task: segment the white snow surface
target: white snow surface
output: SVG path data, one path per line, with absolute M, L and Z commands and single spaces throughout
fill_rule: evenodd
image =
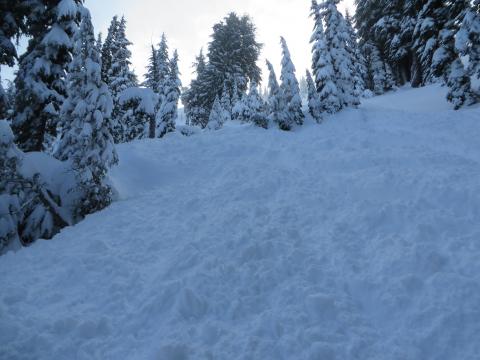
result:
M 424 89 L 410 89 L 367 100 L 360 108 L 329 117 L 320 125 L 309 123 L 294 132 L 268 131 L 247 125 L 228 124 L 223 130 L 184 137 L 177 133 L 160 140 L 145 140 L 119 146 L 120 166 L 111 173 L 121 198 L 109 208 L 62 232 L 53 241 L 39 241 L 29 248 L 0 257 L 0 359 L 168 359 L 249 359 L 476 360 L 480 353 L 480 107 L 453 112 L 444 101 L 443 90 L 435 86 Z

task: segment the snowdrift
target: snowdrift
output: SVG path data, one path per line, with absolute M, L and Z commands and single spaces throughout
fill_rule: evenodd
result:
M 474 360 L 480 353 L 480 240 L 480 108 L 451 111 L 443 101 L 442 89 L 435 86 L 419 90 L 403 89 L 398 93 L 367 100 L 363 106 L 328 118 L 322 125 L 309 124 L 291 133 L 232 124 L 217 132 L 205 132 L 188 137 L 170 133 L 165 139 L 139 141 L 118 147 L 121 163 L 111 174 L 120 195 L 120 200 L 109 208 L 60 233 L 54 240 L 36 242 L 32 247 L 0 257 L 0 359 L 317 359 Z

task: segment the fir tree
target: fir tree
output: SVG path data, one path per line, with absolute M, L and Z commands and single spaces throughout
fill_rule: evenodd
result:
M 480 78 L 480 0 L 476 0 L 475 7 L 476 5 L 476 12 L 473 6 L 466 9 L 462 18 L 460 27 L 455 37 L 455 46 L 458 53 L 463 56 L 468 56 L 469 61 L 468 70 L 468 75 Z
M 119 102 L 119 94 L 126 89 L 138 86 L 135 74 L 130 70 L 131 60 L 130 62 L 131 53 L 128 47 L 131 43 L 126 37 L 126 21 L 123 17 L 120 21 L 111 45 L 112 55 L 112 62 L 111 67 L 108 71 L 108 83 L 113 99 L 114 106 L 112 116 L 114 123 L 114 130 L 113 134 L 115 142 L 118 143 L 125 141 L 125 134 L 127 130 L 123 121 L 123 111 L 122 106 Z
M 124 90 L 119 96 L 119 103 L 122 108 L 123 112 L 122 122 L 125 128 L 124 141 L 129 142 L 137 139 L 150 138 L 156 138 L 156 107 L 155 107 L 158 101 L 158 95 L 148 88 L 142 88 L 132 87 Z
M 159 72 L 158 67 L 157 52 L 153 44 L 151 47 L 151 51 L 147 67 L 147 71 L 145 75 L 145 80 L 143 86 L 147 87 L 156 92 L 157 92 L 159 80 Z
M 75 170 L 81 194 L 76 214 L 79 218 L 102 209 L 109 205 L 112 200 L 112 190 L 105 180 L 109 168 L 118 162 L 113 140 L 111 116 L 112 108 L 112 100 L 107 85 L 101 80 L 101 56 L 95 44 L 94 32 L 89 13 L 85 9 L 80 30 L 76 37 L 73 60 L 70 65 L 68 78 L 69 82 L 68 97 L 62 108 L 63 132 L 56 155 L 59 159 L 71 161 Z
M 285 105 L 284 111 L 286 115 L 281 117 L 281 123 L 278 124 L 280 128 L 287 131 L 291 130 L 295 124 L 299 125 L 303 125 L 304 119 L 304 115 L 302 111 L 302 106 L 299 85 L 295 75 L 295 67 L 292 62 L 289 50 L 285 39 L 281 36 L 282 56 L 282 69 L 280 78 L 281 82 L 280 88 L 282 100 Z
M 201 98 L 199 93 L 199 89 L 204 86 L 200 83 L 204 80 L 204 73 L 206 69 L 206 61 L 202 49 L 196 59 L 196 61 L 193 65 L 195 69 L 196 77 L 191 83 L 190 88 L 183 93 L 181 98 L 186 116 L 188 125 L 198 126 L 202 126 L 205 118 L 210 110 L 205 108 L 201 102 Z
M 354 59 L 351 52 L 348 51 L 347 44 L 349 40 L 348 29 L 345 19 L 342 14 L 338 11 L 337 6 L 339 0 L 324 0 L 319 6 L 320 11 L 325 23 L 325 36 L 327 47 L 327 51 L 331 54 L 333 68 L 335 73 L 335 82 L 338 89 L 342 107 L 347 106 L 355 106 L 359 104 L 359 97 L 358 84 L 356 84 L 356 77 L 354 63 Z
M 249 119 L 247 120 L 258 126 L 268 130 L 268 118 L 266 110 L 266 105 L 260 95 L 258 91 L 258 86 L 254 81 L 251 85 L 247 100 L 248 113 Z
M 24 154 L 15 146 L 13 134 L 6 121 L 0 121 L 0 253 L 10 246 L 12 242 L 17 241 L 26 246 L 40 238 L 49 239 L 61 229 L 70 223 L 60 214 L 58 205 L 41 180 L 39 173 L 27 178 L 22 172 L 22 161 Z
M 197 73 L 197 78 L 192 84 L 184 99 L 184 103 L 187 113 L 191 113 L 191 109 L 203 108 L 195 111 L 197 119 L 191 120 L 204 128 L 208 122 L 208 115 L 216 96 L 220 96 L 226 82 L 229 93 L 233 92 L 235 82 L 240 93 L 247 90 L 248 81 L 260 82 L 261 78 L 260 70 L 257 64 L 261 46 L 255 39 L 255 28 L 248 16 L 238 17 L 235 13 L 231 13 L 221 23 L 214 25 L 212 39 L 209 45 L 208 61 L 202 74 Z
M 392 78 L 392 74 L 390 69 L 388 65 L 382 59 L 380 52 L 374 43 L 370 42 L 364 45 L 364 52 L 367 59 L 367 80 L 366 84 L 368 89 L 372 91 L 377 95 L 383 94 L 387 91 L 394 89 L 394 82 Z
M 109 72 L 111 68 L 112 64 L 112 58 L 113 44 L 117 35 L 118 28 L 119 24 L 118 17 L 114 16 L 108 29 L 107 36 L 102 46 L 102 54 L 101 58 L 102 62 L 102 79 L 108 86 L 110 81 Z
M 17 91 L 17 100 L 15 104 L 15 116 L 13 120 L 13 126 L 16 137 L 16 141 L 20 148 L 26 151 L 38 151 L 49 150 L 56 136 L 59 112 L 66 94 L 65 74 L 67 67 L 71 60 L 72 40 L 74 34 L 77 30 L 82 4 L 82 0 L 62 0 L 49 2 L 41 16 L 36 29 L 32 34 L 26 53 L 20 58 L 19 67 L 15 83 Z
M 322 18 L 320 14 L 317 2 L 314 0 L 312 2 L 312 16 L 314 17 L 315 23 L 314 31 L 311 39 L 312 47 L 312 67 L 316 86 L 320 99 L 322 112 L 334 113 L 339 111 L 342 108 L 339 91 L 335 83 L 335 74 L 332 63 L 332 59 L 327 47 L 326 41 L 323 28 Z
M 165 34 L 162 34 L 161 40 L 158 46 L 157 57 L 156 63 L 157 61 L 158 72 L 157 76 L 158 78 L 155 91 L 161 96 L 161 100 L 163 100 L 164 88 L 165 87 L 170 75 L 170 68 L 168 50 L 168 45 L 167 40 Z
M 221 101 L 217 95 L 212 108 L 210 112 L 209 119 L 207 127 L 207 129 L 212 130 L 217 130 L 221 129 L 226 121 L 228 121 L 229 115 L 227 111 L 222 105 Z
M 250 116 L 248 104 L 248 96 L 245 92 L 242 95 L 235 103 L 232 110 L 232 120 L 243 122 L 248 122 L 250 118 Z
M 102 53 L 103 43 L 103 39 L 102 34 L 100 31 L 97 36 L 96 42 L 95 45 L 97 49 L 97 50 L 100 54 Z
M 352 63 L 353 67 L 352 71 L 354 75 L 353 81 L 354 91 L 354 95 L 356 99 L 359 99 L 362 95 L 365 89 L 366 68 L 365 59 L 361 51 L 357 40 L 357 36 L 353 27 L 353 23 L 348 11 L 347 11 L 345 19 L 346 23 L 347 35 L 347 50 L 350 54 L 350 58 L 353 59 Z
M 225 83 L 224 85 L 221 98 L 220 99 L 221 104 L 224 110 L 226 110 L 230 117 L 231 120 L 232 107 L 231 95 L 230 97 L 230 95 L 227 87 Z
M 469 0 L 458 0 L 444 4 L 444 19 L 447 19 L 448 12 L 448 20 L 444 22 L 442 29 L 437 36 L 437 45 L 432 57 L 431 71 L 435 77 L 443 77 L 449 89 L 447 96 L 448 100 L 453 103 L 455 110 L 465 105 L 471 105 L 479 100 L 472 90 L 470 78 L 458 54 L 455 49 L 455 36 L 459 29 L 459 22 L 464 19 L 466 11 L 470 8 Z
M 164 137 L 167 133 L 175 131 L 175 122 L 177 117 L 178 107 L 178 103 L 180 96 L 181 81 L 179 77 L 178 58 L 178 52 L 175 50 L 172 58 L 169 63 L 168 73 L 163 81 L 162 89 L 163 91 L 161 98 L 161 104 L 156 116 L 157 120 L 157 133 L 159 137 Z
M 285 116 L 285 105 L 283 102 L 283 98 L 281 94 L 281 91 L 273 65 L 267 60 L 266 63 L 269 70 L 268 89 L 267 113 L 268 121 L 274 123 L 281 124 L 287 121 L 282 118 Z
M 307 69 L 306 75 L 306 79 L 308 90 L 308 106 L 309 112 L 313 119 L 318 123 L 322 123 L 322 104 L 314 82 L 310 72 Z
M 8 112 L 10 108 L 9 100 L 3 86 L 1 76 L 0 78 L 0 120 L 9 118 L 8 117 Z

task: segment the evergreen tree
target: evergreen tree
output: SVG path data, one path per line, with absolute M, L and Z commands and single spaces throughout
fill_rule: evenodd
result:
M 353 26 L 352 19 L 347 11 L 345 19 L 346 23 L 347 35 L 347 49 L 350 55 L 350 58 L 353 59 L 352 63 L 354 76 L 353 80 L 354 86 L 354 94 L 357 99 L 361 97 L 365 89 L 365 81 L 367 69 L 366 68 L 365 59 L 361 50 L 358 43 L 356 34 Z
M 18 241 L 25 246 L 40 238 L 49 239 L 68 223 L 59 213 L 59 207 L 51 193 L 42 182 L 39 174 L 35 174 L 31 177 L 26 177 L 22 170 L 22 160 L 24 155 L 14 144 L 14 136 L 6 121 L 0 121 L 0 253 L 6 249 L 13 241 Z
M 316 86 L 320 99 L 322 112 L 334 113 L 339 111 L 342 108 L 339 91 L 335 83 L 335 73 L 333 68 L 331 55 L 328 50 L 324 33 L 322 20 L 316 0 L 312 0 L 312 16 L 314 17 L 315 23 L 314 31 L 311 39 L 312 47 L 312 67 Z
M 455 110 L 465 105 L 471 105 L 479 100 L 472 90 L 470 78 L 458 54 L 455 49 L 455 36 L 459 30 L 459 24 L 464 18 L 466 13 L 470 8 L 469 0 L 456 0 L 458 1 L 445 3 L 442 10 L 445 20 L 449 16 L 437 36 L 437 44 L 436 49 L 432 56 L 431 70 L 433 75 L 437 77 L 443 77 L 449 89 L 447 99 L 454 104 Z
M 277 77 L 272 64 L 267 60 L 266 63 L 269 70 L 268 91 L 267 112 L 267 116 L 270 122 L 275 123 L 279 125 L 287 121 L 283 118 L 285 115 L 285 104 L 283 103 L 283 99 L 280 87 L 277 80 Z
M 258 126 L 268 130 L 268 118 L 266 110 L 266 105 L 260 95 L 258 91 L 258 85 L 253 82 L 250 87 L 250 89 L 247 100 L 248 113 L 249 119 L 247 120 Z
M 367 70 L 366 85 L 369 90 L 373 91 L 376 95 L 380 95 L 394 88 L 394 82 L 392 78 L 392 74 L 390 69 L 388 65 L 382 59 L 380 52 L 374 43 L 370 42 L 364 45 L 364 50 L 368 65 Z
M 306 75 L 306 79 L 308 90 L 308 106 L 309 112 L 313 119 L 318 123 L 322 122 L 322 104 L 314 82 L 310 72 L 307 69 Z
M 295 124 L 299 125 L 303 125 L 304 119 L 304 115 L 302 111 L 302 106 L 299 85 L 295 75 L 295 67 L 292 62 L 289 50 L 285 39 L 281 36 L 282 56 L 282 69 L 280 78 L 281 82 L 280 88 L 282 100 L 285 105 L 284 111 L 286 115 L 281 117 L 281 123 L 278 124 L 280 128 L 287 131 L 291 130 Z
M 196 61 L 193 65 L 195 68 L 196 78 L 191 83 L 190 88 L 185 91 L 182 95 L 182 103 L 183 103 L 188 125 L 198 126 L 202 126 L 204 120 L 210 110 L 204 107 L 201 101 L 202 99 L 199 95 L 199 89 L 204 86 L 200 83 L 204 80 L 204 74 L 206 67 L 206 61 L 202 49 L 196 59 Z M 234 103 L 232 97 L 232 104 L 236 104 L 236 100 Z
M 170 67 L 168 51 L 168 45 L 167 40 L 165 34 L 162 34 L 162 37 L 158 47 L 157 56 L 158 78 L 156 86 L 157 87 L 155 91 L 161 96 L 160 101 L 162 101 L 164 93 L 164 88 L 169 80 L 170 72 Z
M 226 110 L 230 117 L 231 120 L 232 105 L 231 98 L 228 90 L 226 84 L 224 84 L 224 89 L 223 87 L 222 95 L 220 99 L 220 101 L 224 110 Z
M 196 118 L 193 122 L 203 127 L 208 123 L 208 115 L 216 96 L 220 97 L 225 82 L 229 93 L 233 93 L 233 87 L 236 82 L 239 92 L 246 92 L 249 80 L 259 83 L 261 79 L 260 70 L 257 64 L 261 46 L 255 39 L 255 28 L 248 16 L 238 17 L 235 13 L 231 13 L 221 23 L 214 25 L 212 39 L 209 45 L 208 61 L 203 72 L 197 74 L 197 78 L 192 84 L 184 99 L 184 104 L 188 114 L 194 109 Z M 203 108 L 199 112 L 198 108 Z
M 102 33 L 100 31 L 97 36 L 96 43 L 95 43 L 97 50 L 100 54 L 102 53 L 103 43 Z
M 325 0 L 318 6 L 325 23 L 325 35 L 327 47 L 327 51 L 330 53 L 335 74 L 335 82 L 338 89 L 342 107 L 347 106 L 355 106 L 359 104 L 359 86 L 356 82 L 356 77 L 354 63 L 354 59 L 351 52 L 348 51 L 347 44 L 349 40 L 348 27 L 344 17 L 337 9 L 338 0 Z
M 161 98 L 161 103 L 157 115 L 157 133 L 159 137 L 162 137 L 168 133 L 175 131 L 175 122 L 177 117 L 178 107 L 178 103 L 181 91 L 181 82 L 179 77 L 178 58 L 178 52 L 175 50 L 172 58 L 169 63 L 168 73 L 162 83 L 163 83 L 162 88 L 163 92 Z
M 250 114 L 248 104 L 248 95 L 244 92 L 242 95 L 235 103 L 232 110 L 232 120 L 243 122 L 248 122 L 250 118 Z
M 65 74 L 67 67 L 71 60 L 72 38 L 78 28 L 78 23 L 82 4 L 82 0 L 62 0 L 58 1 L 51 1 L 46 4 L 45 10 L 35 27 L 26 52 L 20 59 L 19 66 L 15 83 L 17 91 L 17 100 L 15 104 L 15 116 L 12 123 L 16 136 L 16 142 L 24 151 L 38 151 L 49 150 L 56 136 L 59 111 L 66 94 Z
M 8 112 L 10 108 L 9 100 L 5 91 L 3 87 L 1 76 L 0 77 L 0 120 L 9 118 L 8 117 Z
M 131 60 L 130 62 L 131 53 L 128 47 L 132 44 L 126 37 L 126 20 L 122 17 L 118 24 L 118 27 L 113 38 L 111 47 L 112 61 L 111 67 L 108 71 L 108 82 L 114 105 L 112 114 L 114 125 L 114 129 L 113 136 L 116 143 L 120 143 L 125 141 L 125 134 L 127 130 L 123 121 L 123 111 L 122 106 L 119 102 L 120 93 L 126 89 L 138 86 L 135 74 L 130 70 Z
M 151 53 L 149 58 L 147 67 L 147 71 L 144 77 L 145 77 L 145 82 L 144 80 L 143 86 L 144 86 L 151 89 L 156 92 L 157 92 L 159 80 L 159 74 L 157 56 L 157 52 L 154 46 L 152 44 L 151 49 Z
M 129 142 L 137 139 L 150 138 L 156 138 L 156 105 L 158 101 L 158 95 L 154 93 L 151 89 L 147 88 L 130 87 L 121 92 L 119 96 L 119 103 L 123 111 L 122 123 L 125 126 L 124 141 Z
M 469 61 L 468 70 L 468 75 L 480 78 L 480 0 L 476 0 L 476 12 L 474 6 L 466 9 L 462 18 L 460 28 L 455 37 L 455 46 L 458 53 L 463 56 L 468 56 Z
M 112 135 L 112 123 L 110 118 L 112 110 L 112 100 L 107 85 L 101 80 L 101 56 L 95 44 L 95 36 L 89 13 L 85 9 L 80 30 L 76 37 L 73 60 L 70 65 L 68 78 L 69 82 L 68 97 L 62 108 L 63 132 L 56 154 L 59 159 L 71 161 L 75 170 L 81 194 L 76 214 L 79 218 L 102 209 L 109 205 L 112 200 L 112 190 L 105 180 L 109 168 L 118 162 Z
M 118 28 L 119 24 L 118 17 L 114 16 L 108 29 L 107 36 L 102 46 L 102 54 L 101 58 L 102 62 L 102 79 L 108 86 L 110 81 L 109 72 L 111 68 L 112 64 L 112 58 L 113 44 L 117 35 Z
M 210 112 L 209 119 L 207 127 L 207 129 L 212 130 L 217 130 L 221 129 L 226 121 L 228 121 L 229 115 L 227 111 L 222 105 L 221 101 L 217 95 L 212 108 Z

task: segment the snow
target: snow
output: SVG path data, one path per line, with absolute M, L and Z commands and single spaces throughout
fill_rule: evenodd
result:
M 151 89 L 145 88 L 136 87 L 132 87 L 124 90 L 120 93 L 119 97 L 119 101 L 122 105 L 132 101 L 139 101 L 138 109 L 150 115 L 155 115 L 155 104 L 157 100 L 155 93 Z
M 0 359 L 289 359 L 442 360 L 478 358 L 480 326 L 480 221 L 480 107 L 453 112 L 444 99 L 444 89 L 433 86 L 422 89 L 402 88 L 399 92 L 369 99 L 359 108 L 326 117 L 323 125 L 308 124 L 289 133 L 230 122 L 218 132 L 206 131 L 187 137 L 175 132 L 162 139 L 137 141 L 119 146 L 120 165 L 111 174 L 121 198 L 109 208 L 62 232 L 53 241 L 38 241 L 32 247 L 0 257 Z

